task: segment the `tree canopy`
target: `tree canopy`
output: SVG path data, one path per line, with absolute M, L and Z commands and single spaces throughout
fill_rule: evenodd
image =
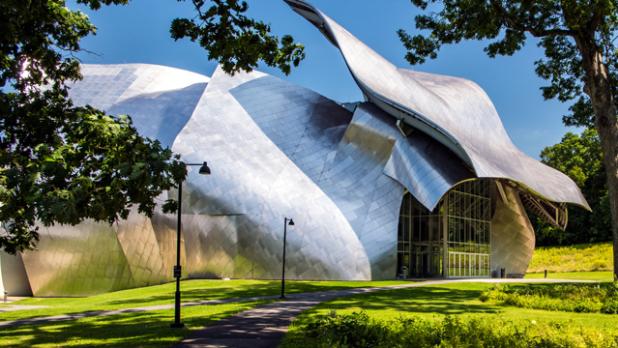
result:
M 255 20 L 244 15 L 248 8 L 248 4 L 244 1 L 232 0 L 190 0 L 197 14 L 196 18 L 176 18 L 172 23 L 170 30 L 171 36 L 176 40 L 187 38 L 194 42 L 198 42 L 208 53 L 208 59 L 219 61 L 223 70 L 229 73 L 234 73 L 241 70 L 250 71 L 257 67 L 258 62 L 262 61 L 270 66 L 278 68 L 286 74 L 290 73 L 292 66 L 298 66 L 301 60 L 305 59 L 304 46 L 294 42 L 293 36 L 285 35 L 280 39 L 276 36 L 272 35 L 270 26 L 264 22 Z
M 587 198 L 592 209 L 592 213 L 578 207 L 569 207 L 569 224 L 564 232 L 544 223 L 537 219 L 535 229 L 537 236 L 537 245 L 569 244 L 599 242 L 611 240 L 611 223 L 605 170 L 602 161 L 602 152 L 597 132 L 592 128 L 587 128 L 580 135 L 569 132 L 564 135 L 560 143 L 545 148 L 540 155 L 542 161 L 566 174 L 574 180 Z
M 610 0 L 564 1 L 507 1 L 497 0 L 485 1 L 479 0 L 471 1 L 459 0 L 437 1 L 411 0 L 414 5 L 426 11 L 433 5 L 441 8 L 437 12 L 417 16 L 415 20 L 417 30 L 430 30 L 428 35 L 419 34 L 411 35 L 403 29 L 397 31 L 407 51 L 406 58 L 412 65 L 424 63 L 427 58 L 436 58 L 442 45 L 459 43 L 463 40 L 491 40 L 484 50 L 491 58 L 500 55 L 512 55 L 522 48 L 528 40 L 533 40 L 536 44 L 544 49 L 545 56 L 535 62 L 537 74 L 550 83 L 541 90 L 546 99 L 556 98 L 563 102 L 575 100 L 570 109 L 571 113 L 564 116 L 563 120 L 567 125 L 594 126 L 593 111 L 589 96 L 585 92 L 585 70 L 582 54 L 576 40 L 588 41 L 596 46 L 602 53 L 612 81 L 618 81 L 618 56 L 615 44 L 618 20 L 618 2 Z M 612 82 L 612 94 L 616 96 L 618 86 Z

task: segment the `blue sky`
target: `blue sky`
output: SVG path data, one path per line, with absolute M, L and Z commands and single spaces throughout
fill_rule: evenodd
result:
M 561 124 L 561 116 L 567 112 L 569 106 L 556 101 L 544 101 L 539 90 L 545 83 L 534 74 L 534 61 L 542 56 L 542 51 L 531 42 L 520 52 L 511 57 L 488 58 L 483 51 L 483 42 L 465 42 L 460 44 L 443 48 L 438 58 L 413 69 L 462 77 L 475 81 L 484 89 L 493 101 L 511 138 L 518 147 L 535 159 L 544 147 L 558 142 L 568 129 Z M 197 44 L 186 41 L 174 42 L 169 36 L 169 26 L 172 18 L 194 16 L 189 3 L 172 0 L 132 0 L 129 5 L 104 7 L 98 11 L 84 10 L 98 28 L 97 35 L 85 39 L 82 44 L 83 48 L 94 53 L 82 53 L 78 56 L 85 63 L 148 63 L 172 66 L 210 75 L 216 67 L 216 62 L 208 61 L 206 52 Z M 282 0 L 249 0 L 250 16 L 269 22 L 277 35 L 290 34 L 306 46 L 307 58 L 288 77 L 269 67 L 259 66 L 261 70 L 316 91 L 332 99 L 342 102 L 362 100 L 361 93 L 351 77 L 338 51 L 311 25 L 288 8 Z M 396 29 L 403 28 L 415 32 L 413 18 L 419 11 L 407 0 L 376 1 L 372 0 L 312 0 L 311 2 L 397 66 L 411 68 L 404 58 L 405 51 L 396 34 Z M 68 5 L 72 8 L 80 8 L 69 0 Z

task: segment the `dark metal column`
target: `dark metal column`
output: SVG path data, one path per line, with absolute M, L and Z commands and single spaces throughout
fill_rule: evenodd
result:
M 288 219 L 284 217 L 284 229 L 283 244 L 282 263 L 282 267 L 281 288 L 281 293 L 280 298 L 283 299 L 285 298 L 285 274 L 286 252 L 286 247 L 287 227 Z
M 175 304 L 175 312 L 174 323 L 170 325 L 173 328 L 181 328 L 185 326 L 180 320 L 181 301 L 180 286 L 181 271 L 180 258 L 180 254 L 181 250 L 180 246 L 181 242 L 182 214 L 182 180 L 178 186 L 178 203 L 177 226 L 177 254 L 176 265 L 174 268 L 174 276 L 176 279 Z

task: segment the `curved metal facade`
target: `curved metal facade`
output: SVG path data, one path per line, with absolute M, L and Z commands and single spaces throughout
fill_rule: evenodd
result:
M 287 276 L 297 279 L 388 279 L 396 276 L 398 223 L 402 198 L 406 190 L 431 211 L 449 190 L 464 181 L 483 177 L 502 178 L 506 184 L 495 210 L 491 239 L 493 267 L 505 267 L 511 274 L 524 273 L 534 247 L 534 235 L 518 193 L 525 191 L 541 200 L 587 205 L 576 186 L 567 177 L 522 154 L 513 146 L 487 96 L 471 81 L 397 69 L 319 11 L 299 0 L 288 0 L 292 7 L 321 29 L 339 49 L 368 100 L 350 110 L 314 92 L 259 72 L 228 75 L 218 68 L 211 78 L 182 70 L 152 65 L 85 65 L 82 69 L 84 79 L 73 86 L 70 94 L 77 105 L 89 104 L 112 113 L 129 113 L 141 134 L 158 139 L 188 162 L 208 161 L 213 175 L 203 177 L 191 168 L 184 187 L 182 261 L 186 277 L 279 278 L 280 272 L 284 216 L 292 217 L 297 224 L 288 232 Z M 22 277 L 35 295 L 81 295 L 171 281 L 175 254 L 175 217 L 157 211 L 151 219 L 135 214 L 113 225 L 87 222 L 72 227 L 58 226 L 42 229 L 38 250 L 23 253 L 17 260 L 20 268 L 0 260 L 3 279 Z
M 473 169 L 477 178 L 505 178 L 517 182 L 536 194 L 551 201 L 573 203 L 589 209 L 587 202 L 574 182 L 562 173 L 531 158 L 516 148 L 508 136 L 490 99 L 478 85 L 471 81 L 454 77 L 426 73 L 398 68 L 371 49 L 326 15 L 303 0 L 285 0 L 291 7 L 319 29 L 341 52 L 351 73 L 369 101 L 414 127 L 425 132 L 449 148 Z M 427 201 L 417 198 L 431 210 L 437 205 L 440 197 Z

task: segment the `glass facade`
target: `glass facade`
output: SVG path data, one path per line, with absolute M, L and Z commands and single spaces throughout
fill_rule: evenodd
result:
M 435 210 L 431 212 L 424 207 L 408 192 L 404 196 L 400 213 L 398 236 L 398 255 L 397 274 L 398 278 L 433 277 L 486 277 L 490 275 L 490 236 L 492 209 L 491 180 L 475 180 L 460 184 L 447 193 Z

